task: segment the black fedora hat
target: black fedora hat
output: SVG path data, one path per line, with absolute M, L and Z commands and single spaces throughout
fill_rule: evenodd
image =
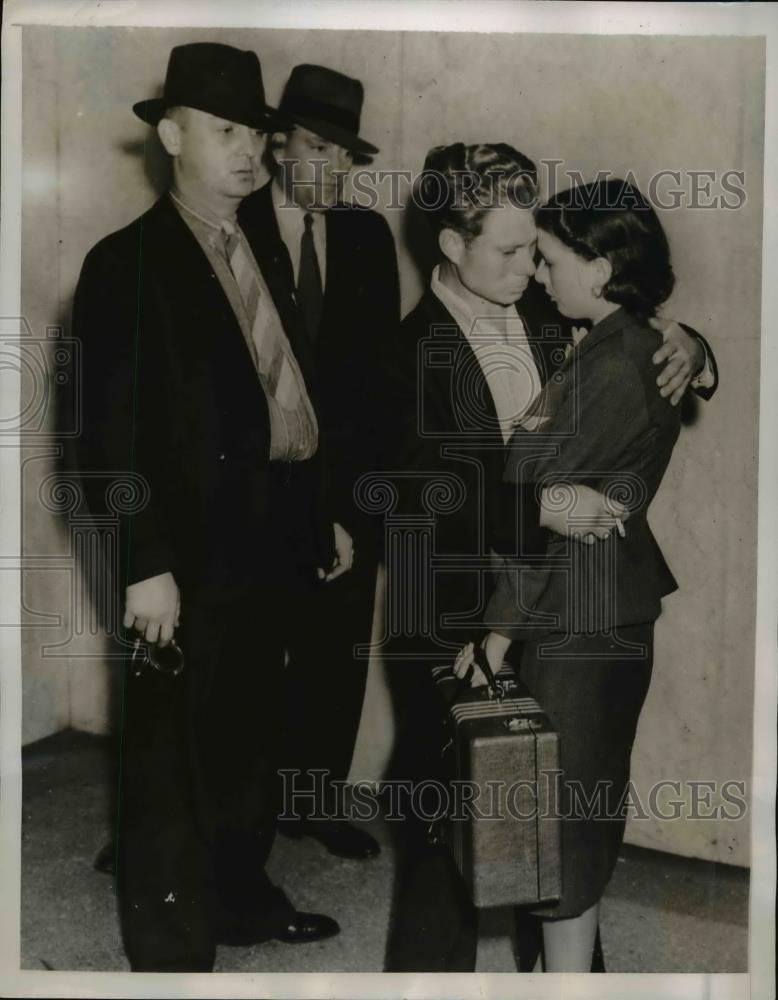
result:
M 204 42 L 185 44 L 173 48 L 170 55 L 162 97 L 141 101 L 133 106 L 134 113 L 148 124 L 156 125 L 169 108 L 177 106 L 190 107 L 236 123 L 267 131 L 285 127 L 288 123 L 278 117 L 278 112 L 266 104 L 260 63 L 255 52 L 217 43 Z
M 372 156 L 380 150 L 358 136 L 363 98 L 363 87 L 360 81 L 328 68 L 316 65 L 302 64 L 292 70 L 279 105 L 279 115 L 354 153 Z

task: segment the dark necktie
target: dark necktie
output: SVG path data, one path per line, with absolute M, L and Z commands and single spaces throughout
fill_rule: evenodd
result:
M 311 342 L 316 339 L 322 310 L 323 298 L 322 280 L 313 237 L 313 216 L 307 212 L 304 216 L 305 227 L 301 240 L 300 261 L 297 288 L 297 293 L 305 327 Z

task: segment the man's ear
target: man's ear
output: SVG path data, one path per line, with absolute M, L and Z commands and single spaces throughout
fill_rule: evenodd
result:
M 450 228 L 445 228 L 440 231 L 438 238 L 439 248 L 446 258 L 456 265 L 458 265 L 465 250 L 465 242 L 461 234 Z
M 593 293 L 599 297 L 602 293 L 602 290 L 612 276 L 612 267 L 610 261 L 604 257 L 598 257 L 590 262 L 590 268 L 592 276 L 592 287 Z
M 276 159 L 284 158 L 286 153 L 286 149 L 289 139 L 289 134 L 282 131 L 278 131 L 271 134 L 267 143 L 267 152 Z
M 346 173 L 350 170 L 353 165 L 354 155 L 351 150 L 338 146 L 338 158 L 338 169 Z
M 181 130 L 178 123 L 168 118 L 163 117 L 157 125 L 158 134 L 163 146 L 169 155 L 174 156 L 179 154 L 181 149 Z

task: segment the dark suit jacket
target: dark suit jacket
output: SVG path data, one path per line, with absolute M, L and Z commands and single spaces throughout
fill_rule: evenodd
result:
M 393 395 L 394 443 L 388 468 L 396 471 L 400 505 L 395 513 L 414 515 L 429 509 L 430 494 L 426 489 L 431 480 L 446 480 L 457 499 L 434 512 L 436 558 L 450 561 L 450 572 L 437 570 L 433 588 L 439 639 L 460 644 L 468 627 L 478 627 L 488 594 L 488 575 L 478 571 L 473 561 L 487 559 L 491 549 L 527 555 L 544 551 L 546 531 L 540 528 L 538 502 L 533 484 L 524 484 L 518 493 L 512 485 L 502 486 L 506 452 L 491 393 L 469 341 L 440 300 L 429 288 L 413 311 L 403 320 L 389 367 Z M 572 326 L 555 309 L 542 287 L 532 281 L 517 306 L 525 322 L 533 355 L 543 381 L 547 380 L 563 361 Z M 462 625 L 451 631 L 440 624 L 440 614 L 463 615 Z
M 502 549 L 506 526 L 497 512 L 506 452 L 493 400 L 480 366 L 466 336 L 437 296 L 428 288 L 413 311 L 404 319 L 390 363 L 390 377 L 396 399 L 392 468 L 433 475 L 442 471 L 459 477 L 465 485 L 467 497 L 455 511 L 438 519 L 438 542 L 446 551 L 485 555 L 497 541 Z M 560 366 L 571 335 L 571 323 L 559 315 L 541 287 L 532 281 L 517 306 L 527 328 L 530 345 L 543 383 Z M 521 499 L 530 508 L 522 519 L 527 547 L 534 550 L 542 541 L 537 529 L 538 509 L 533 490 L 528 487 Z M 403 490 L 410 505 L 416 506 L 418 491 Z
M 505 479 L 512 482 L 583 481 L 603 492 L 610 486 L 631 511 L 624 539 L 615 534 L 593 546 L 580 545 L 560 536 L 550 536 L 544 566 L 518 572 L 521 564 L 509 560 L 487 610 L 486 625 L 514 638 L 530 638 L 553 631 L 602 633 L 616 626 L 648 623 L 660 616 L 661 598 L 678 587 L 645 520 L 647 509 L 663 477 L 680 430 L 680 411 L 657 393 L 655 366 L 650 358 L 662 344 L 662 336 L 621 308 L 596 325 L 562 364 L 553 383 L 544 390 L 548 420 L 536 431 L 517 430 L 510 443 Z
M 86 257 L 75 294 L 72 331 L 82 342 L 83 431 L 76 448 L 92 514 L 105 514 L 105 479 L 131 471 L 145 480 L 147 497 L 142 509 L 120 517 L 118 584 L 122 586 L 171 570 L 181 586 L 215 597 L 247 582 L 265 579 L 272 570 L 278 532 L 269 522 L 269 420 L 265 397 L 239 324 L 205 254 L 166 194 L 146 213 L 125 228 L 101 240 Z M 249 227 L 247 233 L 297 354 L 294 314 L 279 293 L 279 279 L 264 251 L 261 235 Z M 301 515 L 300 532 L 313 562 L 319 562 L 318 514 L 311 508 Z M 317 462 L 304 463 L 313 475 Z M 314 496 L 314 488 L 296 492 Z
M 326 211 L 326 262 L 324 300 L 319 332 L 311 351 L 323 451 L 333 517 L 353 533 L 365 527 L 365 519 L 353 503 L 353 486 L 361 474 L 373 471 L 381 465 L 389 407 L 385 374 L 387 349 L 396 337 L 399 324 L 399 286 L 397 262 L 393 238 L 385 219 L 378 213 L 340 203 Z M 243 200 L 240 212 L 241 223 L 262 234 L 266 254 L 279 278 L 279 294 L 289 302 L 294 302 L 294 275 L 290 254 L 280 235 L 271 195 L 270 183 Z

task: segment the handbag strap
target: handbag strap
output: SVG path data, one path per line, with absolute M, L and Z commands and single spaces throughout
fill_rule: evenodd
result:
M 505 692 L 501 681 L 497 679 L 489 663 L 484 648 L 477 640 L 474 644 L 474 658 L 476 665 L 480 668 L 487 680 L 492 696 L 498 700 L 502 700 Z

